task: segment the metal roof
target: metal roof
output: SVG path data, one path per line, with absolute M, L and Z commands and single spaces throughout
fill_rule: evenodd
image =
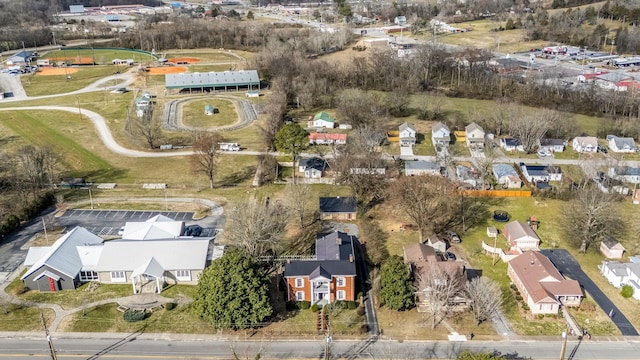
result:
M 419 161 L 409 161 L 405 162 L 405 171 L 408 170 L 440 170 L 440 165 L 438 162 L 422 160 L 417 160 Z
M 237 71 L 212 72 L 202 73 L 191 73 L 165 74 L 166 89 L 187 88 L 216 87 L 229 86 L 239 86 L 258 85 L 260 81 L 256 70 L 241 70 Z
M 353 254 L 353 247 L 352 236 L 343 232 L 337 231 L 325 235 L 318 236 L 316 240 L 316 260 L 344 260 L 348 261 Z
M 516 176 L 518 175 L 514 168 L 511 165 L 507 164 L 494 164 L 493 167 L 493 171 L 494 175 L 498 178 L 500 178 L 504 176 Z
M 355 213 L 357 210 L 357 201 L 355 197 L 320 197 L 319 204 L 320 212 L 327 213 Z

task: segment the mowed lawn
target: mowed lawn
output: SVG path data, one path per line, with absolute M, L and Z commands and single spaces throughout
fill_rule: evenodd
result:
M 210 62 L 233 61 L 240 61 L 237 57 L 230 53 L 225 51 L 215 50 L 208 50 L 198 51 L 191 50 L 187 51 L 171 51 L 165 54 L 166 59 L 179 58 L 196 58 L 200 60 L 199 62 Z
M 190 101 L 183 104 L 182 110 L 183 120 L 184 124 L 191 127 L 202 128 L 225 126 L 233 124 L 239 121 L 238 115 L 235 108 L 234 104 L 230 101 L 214 97 L 206 99 Z M 212 105 L 215 109 L 215 113 L 212 115 L 205 115 L 204 110 L 205 105 Z
M 104 65 L 110 65 L 114 59 L 132 59 L 136 62 L 155 61 L 154 57 L 148 54 L 136 51 L 132 51 L 120 49 L 78 49 L 70 48 L 68 49 L 64 49 L 48 52 L 42 55 L 41 59 L 69 58 L 84 57 L 94 59 L 95 64 Z
M 40 75 L 37 72 L 29 75 L 21 76 L 21 82 L 28 96 L 36 96 L 58 94 L 65 93 L 81 89 L 107 76 L 112 75 L 118 71 L 125 71 L 129 68 L 125 66 L 108 65 L 102 66 L 90 66 L 72 67 L 68 69 L 78 69 L 78 71 L 73 73 L 69 73 L 70 79 L 68 80 L 66 74 L 58 75 Z

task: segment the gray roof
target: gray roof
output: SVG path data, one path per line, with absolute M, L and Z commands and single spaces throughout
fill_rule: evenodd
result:
M 408 170 L 440 170 L 440 164 L 436 162 L 432 161 L 419 160 L 417 161 L 409 161 L 405 162 L 405 171 Z
M 316 242 L 316 260 L 306 261 L 294 261 L 285 265 L 285 277 L 300 276 L 308 276 L 311 278 L 322 276 L 330 279 L 332 275 L 356 275 L 356 270 L 355 263 L 353 237 L 343 232 L 336 231 L 328 234 L 318 236 Z
M 414 125 L 410 123 L 406 122 L 405 122 L 399 126 L 399 131 L 401 132 L 407 129 L 410 129 L 414 131 L 414 132 L 416 131 Z
M 485 133 L 483 128 L 478 125 L 477 123 L 473 122 L 465 127 L 466 134 L 467 133 L 475 131 L 473 130 L 478 130 L 482 132 L 483 134 Z
M 32 57 L 34 52 L 23 50 L 13 55 L 8 59 L 9 61 L 18 62 L 25 62 L 29 61 Z
M 134 271 L 147 262 L 152 256 L 158 264 L 167 270 L 201 270 L 205 268 L 209 245 L 211 238 L 189 238 L 191 239 L 148 240 L 144 241 L 132 240 L 114 240 L 106 242 L 95 271 Z
M 613 73 L 606 73 L 596 76 L 596 78 L 602 80 L 612 82 L 619 82 L 628 79 L 632 78 L 631 77 L 625 74 L 616 73 L 612 72 Z
M 601 241 L 610 249 L 620 243 L 614 238 L 610 236 L 607 236 Z
M 194 88 L 209 87 L 232 86 L 239 86 L 258 85 L 260 81 L 256 70 L 241 70 L 237 71 L 212 72 L 202 73 L 191 73 L 165 74 L 166 89 L 179 88 Z
M 543 146 L 564 146 L 565 142 L 561 139 L 557 139 L 545 138 L 540 140 L 540 145 Z
M 441 122 L 437 122 L 439 123 L 434 124 L 432 128 L 432 133 L 435 133 L 441 130 L 445 130 L 446 132 L 450 132 L 449 128 L 444 124 Z
M 327 161 L 323 159 L 318 157 L 314 157 L 310 158 L 301 158 L 298 163 L 299 167 L 303 167 L 306 169 L 315 169 L 320 171 L 324 171 L 327 167 L 328 166 Z
M 618 262 L 606 262 L 606 265 L 610 271 L 614 273 L 617 276 L 623 276 L 627 275 L 627 264 Z
M 343 261 L 337 261 L 295 261 L 285 264 L 285 277 L 308 276 L 320 266 L 329 274 L 333 276 L 343 275 L 344 276 L 356 276 L 356 269 L 355 262 Z
M 626 147 L 630 149 L 637 149 L 637 147 L 633 138 L 627 137 L 621 137 L 613 136 L 611 139 L 613 140 L 615 144 L 618 149 L 622 149 Z
M 355 197 L 320 197 L 319 204 L 320 212 L 325 213 L 355 213 L 357 210 L 357 201 Z
M 320 265 L 309 274 L 309 279 L 312 280 L 322 277 L 328 280 L 332 279 L 331 278 L 331 274 Z
M 498 178 L 500 178 L 504 176 L 518 176 L 517 172 L 515 170 L 511 165 L 507 164 L 494 164 L 493 167 L 493 171 L 494 175 Z
M 318 236 L 316 240 L 316 260 L 349 260 L 350 255 L 353 255 L 353 247 L 352 236 L 346 233 L 337 231 L 324 235 Z
M 632 167 L 622 166 L 624 167 L 619 167 L 615 170 L 618 175 L 627 176 L 640 176 L 640 167 Z
M 76 227 L 62 237 L 58 239 L 40 259 L 34 262 L 27 272 L 20 279 L 24 279 L 43 266 L 47 266 L 60 272 L 74 279 L 78 273 L 83 268 L 82 260 L 77 248 L 79 246 L 98 245 L 102 244 L 103 239 L 85 229 L 80 227 Z M 41 248 L 33 251 L 42 252 Z

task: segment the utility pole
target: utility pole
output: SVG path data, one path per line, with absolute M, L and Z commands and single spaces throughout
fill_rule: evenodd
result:
M 46 323 L 43 313 L 41 313 L 41 319 L 44 331 L 45 331 L 46 337 L 48 344 L 50 352 L 51 359 L 53 360 L 57 360 L 57 355 L 48 329 Z
M 44 217 L 40 218 L 42 219 L 43 226 L 45 238 L 48 246 L 49 242 L 48 244 L 48 238 L 47 234 L 46 225 Z
M 564 358 L 566 350 L 567 345 L 568 333 L 569 332 L 566 331 L 562 332 L 563 342 L 562 344 L 560 356 L 560 360 L 564 360 Z

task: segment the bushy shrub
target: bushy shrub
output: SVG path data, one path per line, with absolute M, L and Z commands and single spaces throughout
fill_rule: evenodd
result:
M 126 310 L 123 314 L 123 319 L 127 322 L 135 322 L 144 320 L 147 314 L 143 311 L 128 309 L 130 310 Z
M 354 301 L 348 301 L 347 304 L 347 308 L 350 310 L 356 310 L 358 307 L 358 303 Z
M 625 298 L 630 298 L 632 295 L 633 297 L 634 290 L 632 286 L 628 285 L 624 285 L 621 290 L 621 295 Z
M 318 304 L 314 304 L 312 305 L 311 306 L 311 311 L 315 313 L 319 311 L 319 307 Z
M 523 299 L 524 298 L 520 295 L 516 295 L 515 298 L 517 301 L 522 301 Z
M 539 314 L 537 315 L 538 319 L 543 319 L 545 316 L 545 314 Z
M 176 304 L 172 302 L 170 302 L 165 304 L 165 309 L 167 310 L 171 310 L 175 308 L 176 306 Z
M 529 306 L 527 304 L 523 304 L 522 306 L 523 310 L 528 310 L 526 311 L 530 310 Z
M 368 326 L 365 324 L 363 324 L 361 325 L 359 330 L 360 334 L 366 334 L 368 331 Z
M 294 301 L 288 301 L 285 303 L 285 307 L 287 311 L 292 311 L 298 309 L 298 304 Z
M 360 307 L 358 308 L 357 309 L 357 315 L 361 316 L 365 315 L 366 311 L 364 307 Z
M 304 310 L 309 309 L 311 305 L 309 301 L 301 301 L 297 303 L 298 308 Z

